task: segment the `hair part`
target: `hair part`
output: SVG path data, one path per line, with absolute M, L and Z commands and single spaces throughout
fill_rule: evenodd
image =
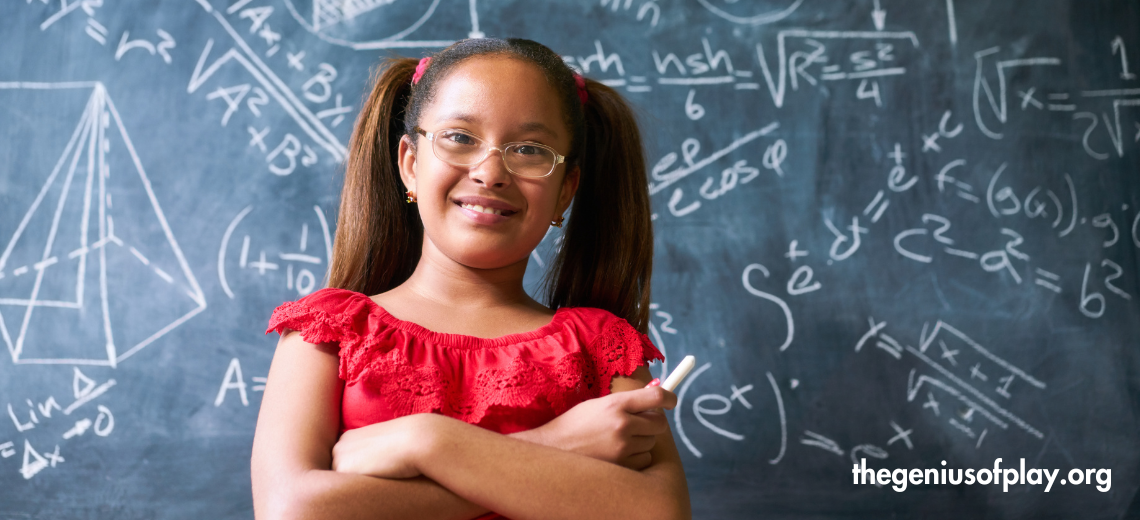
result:
M 580 181 L 563 234 L 563 242 L 543 281 L 542 295 L 551 308 L 578 306 L 603 308 L 625 319 L 644 334 L 648 327 L 653 248 L 653 236 L 644 154 L 635 114 L 618 92 L 596 81 L 586 79 L 588 103 L 581 103 L 573 71 L 555 52 L 540 44 L 526 39 L 470 39 L 459 42 L 437 53 L 416 85 L 410 83 L 418 61 L 410 58 L 389 58 L 373 76 L 373 86 L 360 112 L 350 142 L 328 286 L 372 294 L 385 292 L 408 280 L 420 258 L 424 228 L 416 206 L 404 203 L 405 188 L 398 171 L 398 145 L 404 134 L 416 142 L 415 130 L 423 111 L 433 101 L 437 87 L 458 64 L 477 56 L 504 56 L 536 65 L 557 94 L 572 139 L 565 168 L 579 167 Z

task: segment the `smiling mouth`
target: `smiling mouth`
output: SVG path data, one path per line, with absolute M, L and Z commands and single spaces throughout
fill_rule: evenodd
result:
M 508 210 L 502 210 L 478 205 L 466 204 L 458 202 L 455 202 L 455 204 L 465 209 L 483 213 L 504 216 L 510 216 L 516 213 L 516 211 Z

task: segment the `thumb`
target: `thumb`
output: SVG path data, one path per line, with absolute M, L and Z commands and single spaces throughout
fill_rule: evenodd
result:
M 635 414 L 654 409 L 662 408 L 671 409 L 676 405 L 677 400 L 676 395 L 662 388 L 656 386 L 623 392 L 621 394 L 621 408 L 628 413 Z

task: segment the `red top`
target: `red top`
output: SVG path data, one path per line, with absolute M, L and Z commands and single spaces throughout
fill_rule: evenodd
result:
M 592 308 L 559 308 L 549 324 L 535 330 L 488 339 L 463 335 L 432 332 L 419 325 L 397 319 L 364 294 L 330 287 L 278 307 L 272 314 L 267 331 L 297 330 L 308 343 L 339 345 L 339 376 L 345 383 L 341 407 L 341 431 L 352 429 L 416 413 L 439 413 L 503 434 L 538 428 L 583 401 L 610 394 L 610 381 L 615 375 L 628 376 L 638 367 L 663 357 L 646 336 L 609 311 Z

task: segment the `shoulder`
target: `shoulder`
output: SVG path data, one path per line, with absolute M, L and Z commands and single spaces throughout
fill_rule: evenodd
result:
M 628 321 L 604 309 L 581 307 L 559 309 L 560 313 L 566 314 L 566 320 L 573 323 L 580 341 L 604 377 L 614 375 L 629 376 L 636 368 L 656 360 L 663 361 L 664 357 L 648 337 L 634 328 Z
M 376 306 L 368 296 L 354 291 L 326 287 L 296 301 L 283 303 L 272 312 L 266 333 L 275 331 L 281 333 L 290 330 L 301 331 L 306 338 L 322 329 L 330 333 L 355 329 L 354 324 L 371 313 Z
M 336 310 L 340 309 L 347 305 L 354 304 L 365 304 L 372 300 L 368 296 L 358 292 L 345 289 L 333 288 L 325 288 L 314 292 L 296 301 L 291 303 L 309 307 Z
M 605 309 L 588 307 L 559 308 L 558 313 L 567 315 L 565 319 L 573 324 L 583 339 L 612 337 L 616 336 L 625 337 L 644 337 L 649 339 L 625 319 Z
M 393 330 L 388 324 L 388 314 L 368 296 L 361 293 L 343 289 L 325 288 L 293 302 L 287 302 L 276 308 L 271 316 L 266 334 L 275 331 L 282 334 L 292 331 L 298 332 L 304 341 L 311 344 L 335 346 L 340 358 L 339 376 L 346 381 L 355 380 L 376 353 L 386 352 L 404 340 L 393 337 Z
M 597 335 L 608 329 L 618 328 L 622 329 L 627 328 L 634 330 L 632 326 L 624 319 L 605 309 L 589 307 L 561 307 L 555 313 L 562 315 L 564 320 L 573 324 L 578 331 L 586 335 Z

